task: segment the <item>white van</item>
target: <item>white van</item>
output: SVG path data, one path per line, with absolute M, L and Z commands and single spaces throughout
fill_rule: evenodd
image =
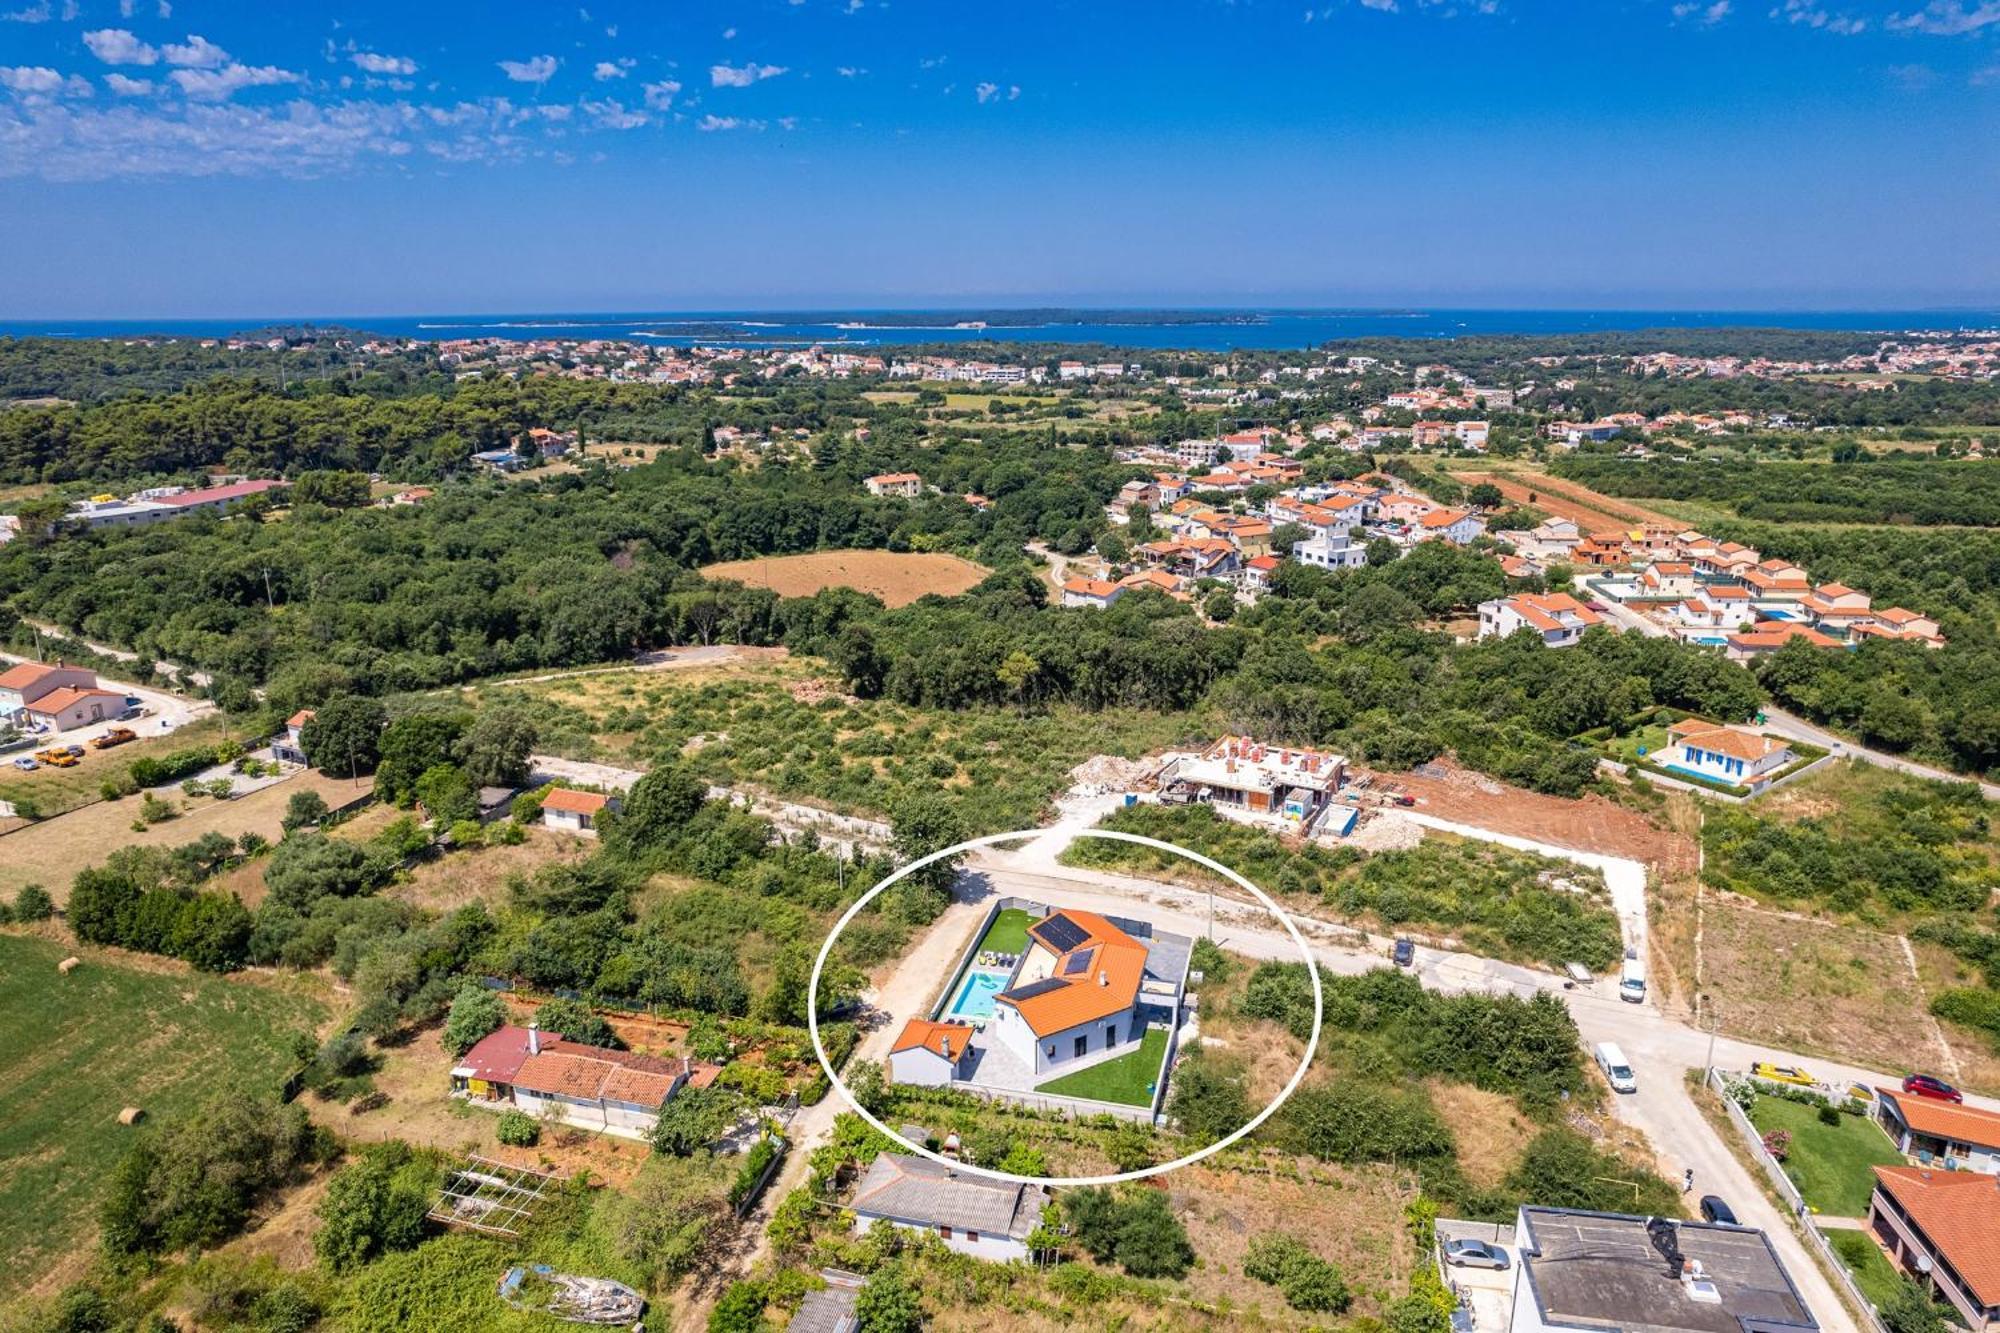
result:
M 1628 957 L 1623 963 L 1618 991 L 1621 1000 L 1634 1003 L 1643 1003 L 1646 995 L 1646 985 L 1645 964 L 1641 959 Z
M 1595 1061 L 1614 1091 L 1620 1093 L 1636 1093 L 1637 1085 L 1636 1076 L 1619 1047 L 1610 1041 L 1596 1044 L 1594 1051 Z

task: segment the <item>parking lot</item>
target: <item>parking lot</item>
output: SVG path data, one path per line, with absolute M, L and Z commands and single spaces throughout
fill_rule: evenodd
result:
M 1480 1333 L 1500 1333 L 1510 1327 L 1513 1302 L 1513 1285 L 1519 1260 L 1515 1252 L 1514 1227 L 1510 1224 L 1487 1223 L 1438 1218 L 1435 1224 L 1438 1248 L 1431 1261 L 1441 1263 L 1445 1245 L 1456 1239 L 1475 1239 L 1502 1248 L 1510 1261 L 1505 1269 L 1444 1264 L 1441 1271 L 1448 1286 L 1458 1295 L 1461 1309 L 1470 1311 L 1473 1329 Z

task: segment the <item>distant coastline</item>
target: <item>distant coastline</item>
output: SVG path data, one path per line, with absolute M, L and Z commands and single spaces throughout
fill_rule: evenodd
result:
M 0 320 L 0 335 L 86 338 L 159 336 L 217 338 L 271 326 L 337 326 L 422 341 L 487 338 L 519 340 L 630 340 L 673 345 L 737 343 L 775 345 L 846 343 L 868 347 L 984 341 L 1083 344 L 1189 351 L 1296 350 L 1345 339 L 1580 334 L 1669 329 L 1763 328 L 1819 331 L 1954 332 L 2000 328 L 2000 309 L 1862 311 L 1453 309 L 1445 308 L 1288 308 L 1275 306 L 1207 309 L 1180 307 L 1104 309 L 1058 307 L 607 312 L 572 312 L 212 319 Z

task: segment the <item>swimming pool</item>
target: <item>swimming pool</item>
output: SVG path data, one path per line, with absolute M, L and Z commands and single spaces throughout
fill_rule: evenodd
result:
M 995 997 L 1004 987 L 1008 976 L 1006 972 L 975 969 L 968 972 L 953 1002 L 945 1013 L 946 1018 L 977 1022 L 990 1018 L 995 1008 Z

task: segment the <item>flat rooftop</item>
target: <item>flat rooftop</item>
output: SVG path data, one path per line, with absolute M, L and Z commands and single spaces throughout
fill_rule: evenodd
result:
M 1648 1233 L 1646 1218 L 1555 1209 L 1523 1208 L 1519 1234 L 1521 1267 L 1546 1324 L 1586 1329 L 1622 1330 L 1626 1333 L 1765 1333 L 1818 1327 L 1764 1233 L 1754 1229 L 1685 1222 L 1674 1224 L 1674 1240 L 1685 1259 L 1698 1262 L 1714 1299 L 1699 1299 L 1670 1272 L 1669 1262 Z

